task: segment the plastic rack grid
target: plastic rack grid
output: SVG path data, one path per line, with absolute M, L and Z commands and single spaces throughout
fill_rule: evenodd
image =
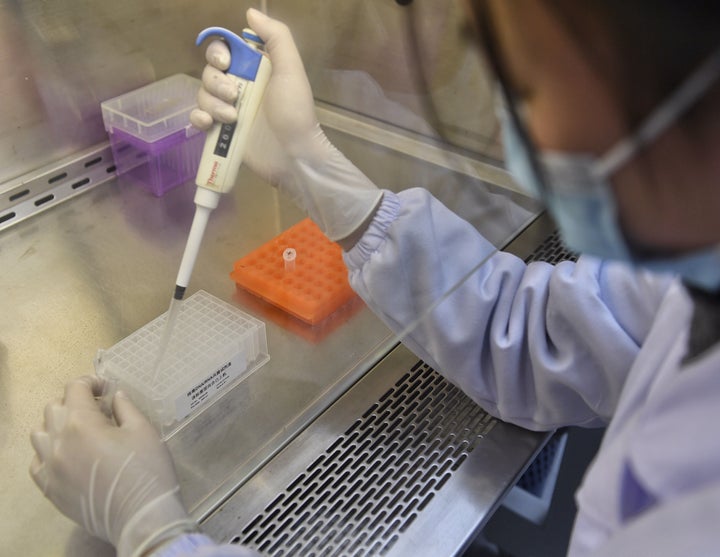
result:
M 269 360 L 264 323 L 203 291 L 199 291 L 182 302 L 164 355 L 156 369 L 161 340 L 169 312 L 160 316 L 108 349 L 99 351 L 95 361 L 96 374 L 104 378 L 116 381 L 118 388 L 122 388 L 166 438 L 185 425 L 229 389 Z
M 347 270 L 342 259 L 341 247 L 329 240 L 310 219 L 304 219 L 262 246 L 235 262 L 231 276 L 237 285 L 305 322 L 314 325 L 322 321 L 356 296 L 347 279 Z M 292 265 L 287 265 L 283 255 L 290 248 L 296 252 Z

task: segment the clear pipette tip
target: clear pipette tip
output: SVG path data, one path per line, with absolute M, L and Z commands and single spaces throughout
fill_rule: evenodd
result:
M 167 317 L 162 332 L 155 361 L 153 367 L 153 382 L 152 380 L 153 389 L 157 382 L 161 366 L 165 358 L 171 338 L 180 309 L 182 303 L 180 299 L 174 297 L 171 301 L 169 308 L 167 312 Z
M 286 248 L 283 252 L 282 256 L 284 264 L 284 268 L 286 272 L 290 272 L 295 270 L 297 252 L 294 248 Z

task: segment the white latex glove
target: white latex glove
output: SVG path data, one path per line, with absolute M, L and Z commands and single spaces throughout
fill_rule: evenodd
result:
M 68 383 L 63 400 L 46 405 L 44 427 L 31 433 L 31 440 L 36 453 L 30 468 L 31 475 L 36 484 L 61 512 L 85 527 L 88 532 L 116 545 L 118 557 L 138 556 L 184 532 L 197 531 L 197 525 L 187 514 L 179 498 L 179 488 L 170 454 L 152 426 L 124 394 L 118 391 L 113 400 L 113 413 L 117 423 L 101 412 L 97 398 L 102 394 L 103 381 L 97 377 L 85 376 Z
M 332 241 L 339 241 L 353 237 L 370 220 L 382 197 L 381 191 L 339 151 L 329 141 L 317 121 L 312 93 L 300 56 L 287 26 L 255 9 L 247 11 L 248 24 L 265 43 L 273 68 L 260 111 L 253 126 L 245 161 L 250 168 L 291 198 L 323 231 Z M 236 119 L 236 110 L 232 105 L 237 97 L 237 83 L 232 76 L 224 74 L 230 63 L 230 51 L 222 41 L 213 41 L 206 50 L 207 65 L 202 76 L 203 85 L 198 96 L 198 108 L 190 115 L 191 123 L 202 129 L 208 129 L 214 121 L 229 123 Z

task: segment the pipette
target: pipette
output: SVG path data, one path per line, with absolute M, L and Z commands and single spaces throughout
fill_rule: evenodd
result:
M 260 106 L 271 72 L 271 64 L 268 57 L 260 50 L 263 44 L 260 38 L 248 29 L 244 30 L 241 37 L 222 27 L 211 27 L 202 31 L 197 37 L 196 44 L 200 44 L 209 36 L 219 36 L 227 42 L 231 53 L 231 63 L 227 73 L 235 76 L 238 87 L 238 97 L 235 104 L 237 111 L 237 121 L 232 124 L 215 123 L 207 135 L 196 176 L 197 190 L 194 199 L 196 209 L 181 261 L 156 360 L 153 384 L 157 381 L 161 363 L 165 354 L 184 294 L 189 283 L 211 212 L 217 207 L 221 194 L 230 191 L 234 185 L 244 157 L 250 130 Z
M 182 300 L 191 276 L 211 211 L 217 207 L 221 194 L 230 191 L 234 185 L 244 156 L 251 127 L 260 105 L 271 71 L 270 61 L 260 49 L 263 44 L 260 38 L 248 29 L 244 30 L 241 37 L 221 27 L 211 27 L 201 31 L 195 43 L 199 45 L 209 36 L 219 36 L 227 42 L 231 53 L 231 64 L 227 72 L 236 77 L 238 85 L 237 112 L 237 122 L 232 124 L 215 123 L 207 135 L 196 178 L 197 191 L 194 199 L 196 210 L 178 273 L 173 299 Z

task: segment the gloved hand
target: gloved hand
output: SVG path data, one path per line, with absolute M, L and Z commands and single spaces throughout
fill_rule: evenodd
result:
M 88 532 L 116 545 L 118 557 L 136 556 L 184 532 L 197 531 L 197 525 L 187 514 L 179 498 L 179 488 L 170 454 L 152 426 L 121 391 L 115 395 L 112 408 L 117 425 L 101 411 L 97 400 L 104 384 L 100 378 L 85 376 L 68 383 L 63 400 L 46 405 L 44 428 L 32 432 L 31 440 L 36 453 L 30 468 L 31 475 L 36 484 L 61 512 L 85 527 Z
M 245 162 L 250 168 L 291 198 L 324 232 L 331 240 L 338 241 L 352 237 L 372 216 L 382 197 L 381 191 L 341 153 L 330 142 L 317 121 L 312 92 L 300 57 L 288 27 L 251 8 L 247 13 L 249 25 L 265 43 L 272 66 L 272 74 L 259 112 L 254 123 Z M 232 76 L 224 74 L 230 63 L 230 51 L 222 41 L 213 41 L 206 50 L 207 65 L 202 76 L 203 85 L 198 96 L 198 108 L 191 113 L 190 120 L 197 128 L 206 129 L 215 121 L 230 123 L 236 119 L 236 109 L 231 105 L 237 99 L 237 83 Z

